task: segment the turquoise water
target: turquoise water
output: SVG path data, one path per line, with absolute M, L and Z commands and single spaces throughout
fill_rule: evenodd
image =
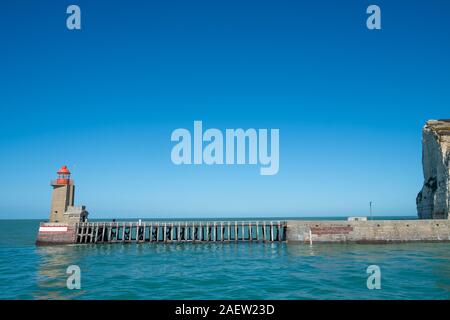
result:
M 78 245 L 43 247 L 36 247 L 34 243 L 39 221 L 23 220 L 19 221 L 0 221 L 0 299 L 450 299 L 450 244 L 440 243 L 397 244 L 389 245 L 324 244 L 320 245 L 235 243 L 225 244 L 148 244 Z M 366 267 L 376 264 L 381 268 L 381 290 L 368 290 L 366 284 Z M 78 265 L 81 270 L 81 290 L 69 290 L 66 286 L 66 268 L 70 265 Z

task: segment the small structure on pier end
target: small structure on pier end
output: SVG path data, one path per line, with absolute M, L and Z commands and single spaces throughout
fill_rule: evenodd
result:
M 62 166 L 57 172 L 57 178 L 51 181 L 51 185 L 53 188 L 51 207 L 49 222 L 41 223 L 39 230 L 37 244 L 49 244 L 72 243 L 74 242 L 76 224 L 87 221 L 88 213 L 86 210 L 85 206 L 74 206 L 75 187 L 74 182 L 71 178 L 71 174 L 67 166 Z

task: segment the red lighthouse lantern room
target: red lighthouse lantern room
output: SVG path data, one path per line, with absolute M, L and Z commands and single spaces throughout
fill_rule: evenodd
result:
M 65 165 L 61 167 L 57 173 L 58 175 L 58 177 L 56 181 L 56 184 L 61 185 L 69 185 L 70 183 L 70 174 L 71 174 L 67 167 Z

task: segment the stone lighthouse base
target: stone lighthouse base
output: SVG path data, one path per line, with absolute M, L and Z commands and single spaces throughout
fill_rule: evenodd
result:
M 38 233 L 36 244 L 39 245 L 62 244 L 70 244 L 76 242 L 76 227 L 77 223 L 87 221 L 88 212 L 85 210 L 85 206 L 69 206 L 67 210 L 63 215 L 64 223 L 49 222 L 41 223 Z
M 71 244 L 76 242 L 76 226 L 67 224 L 55 223 L 41 223 L 38 233 L 36 244 L 39 245 L 46 245 Z

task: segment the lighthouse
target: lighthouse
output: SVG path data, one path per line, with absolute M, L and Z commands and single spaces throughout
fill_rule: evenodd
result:
M 69 207 L 74 205 L 74 200 L 75 186 L 73 181 L 70 176 L 71 174 L 68 168 L 64 164 L 57 172 L 57 179 L 51 181 L 51 185 L 53 188 L 50 217 L 50 222 L 58 223 L 59 222 L 64 222 L 65 218 L 64 215 Z
M 57 178 L 51 181 L 51 185 L 53 190 L 50 215 L 49 220 L 50 223 L 66 223 L 73 224 L 87 220 L 88 213 L 85 209 L 85 206 L 74 206 L 75 187 L 74 182 L 71 178 L 71 173 L 67 166 L 63 165 L 57 172 Z
M 75 242 L 76 225 L 81 222 L 86 222 L 88 215 L 85 206 L 74 206 L 75 186 L 74 182 L 71 178 L 71 173 L 67 166 L 64 165 L 58 170 L 56 179 L 51 181 L 51 185 L 53 189 L 50 213 L 48 222 L 41 223 L 38 234 L 37 244 L 44 244 L 71 243 Z

